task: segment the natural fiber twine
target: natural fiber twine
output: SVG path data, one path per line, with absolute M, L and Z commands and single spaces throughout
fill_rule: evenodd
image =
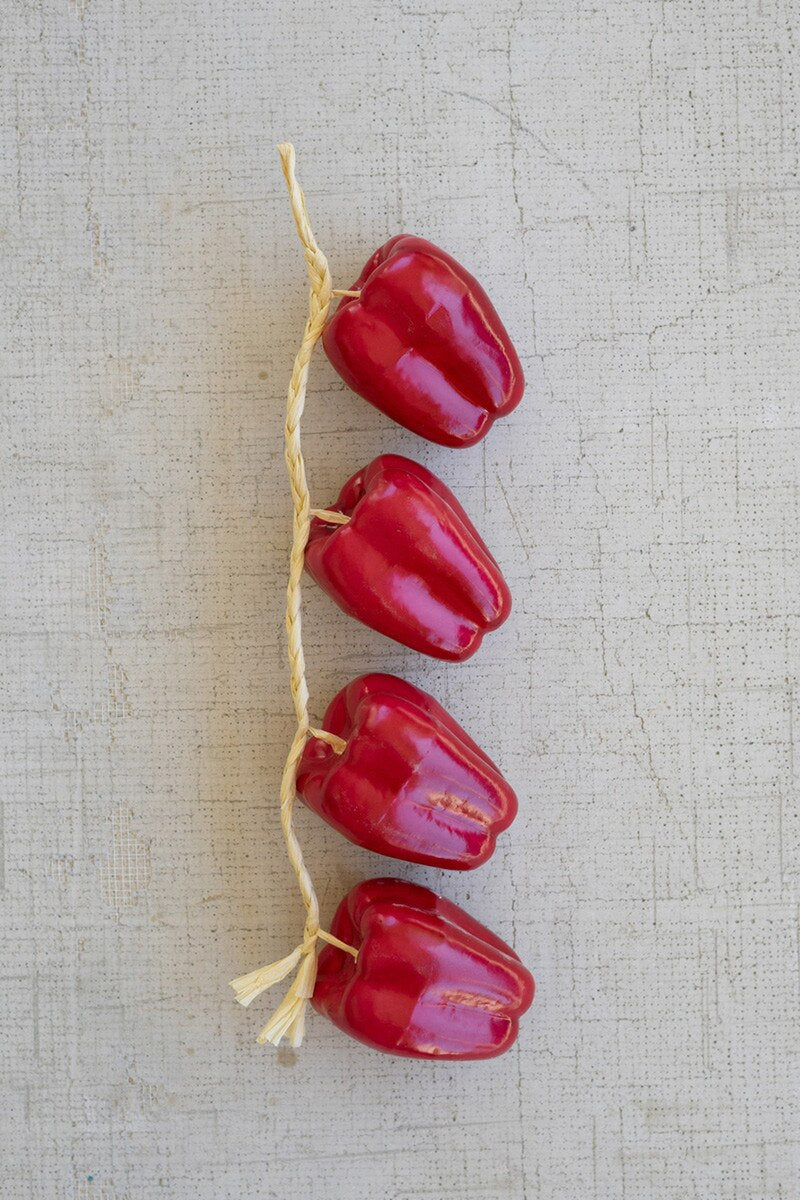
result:
M 283 771 L 280 792 L 281 826 L 291 864 L 295 872 L 306 912 L 303 941 L 285 958 L 231 981 L 238 1001 L 246 1006 L 262 992 L 297 971 L 285 997 L 256 1040 L 277 1045 L 285 1036 L 294 1048 L 302 1044 L 306 1006 L 313 993 L 317 968 L 317 942 L 321 939 L 357 957 L 357 951 L 320 928 L 318 899 L 293 826 L 297 767 L 308 737 L 321 738 L 341 754 L 347 744 L 336 735 L 310 727 L 301 616 L 301 580 L 312 515 L 342 525 L 349 519 L 343 514 L 311 509 L 300 435 L 300 423 L 305 404 L 310 357 L 324 329 L 332 295 L 352 295 L 358 293 L 332 289 L 328 264 L 313 235 L 306 210 L 305 199 L 295 175 L 295 152 L 291 143 L 278 146 L 299 239 L 303 245 L 310 284 L 309 313 L 301 344 L 295 359 L 288 390 L 285 432 L 285 453 L 293 501 L 293 534 L 287 591 L 286 621 L 291 689 L 298 726 Z

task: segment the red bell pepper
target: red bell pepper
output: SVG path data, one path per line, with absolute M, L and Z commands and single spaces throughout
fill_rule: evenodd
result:
M 323 727 L 347 742 L 341 754 L 323 740 L 310 739 L 298 767 L 297 791 L 309 807 L 356 844 L 391 858 L 462 871 L 479 866 L 493 854 L 497 835 L 511 824 L 518 808 L 515 794 L 498 769 L 444 708 L 425 692 L 395 676 L 375 673 L 361 676 L 339 692 L 325 714 Z
M 333 366 L 352 389 L 400 424 L 437 443 L 455 447 L 472 445 L 485 436 L 495 419 L 512 411 L 522 398 L 524 379 L 520 362 L 502 322 L 480 284 L 453 258 L 423 238 L 400 234 L 374 252 L 350 290 L 360 294 L 343 297 L 323 333 L 323 346 Z
M 331 934 L 358 950 L 358 958 L 330 944 L 319 955 L 317 979 L 312 1004 L 349 1035 L 379 1050 L 406 1057 L 442 1059 L 478 1059 L 499 1056 L 516 1041 L 519 1017 L 531 1006 L 535 981 L 511 948 L 461 909 L 424 887 L 401 880 L 381 878 L 359 883 L 341 902 L 330 927 Z
M 453 494 L 435 475 L 417 463 L 398 455 L 381 455 L 345 484 L 333 509 L 349 517 L 348 524 L 332 524 L 319 517 L 312 520 L 305 561 L 311 575 L 346 613 L 405 645 L 438 658 L 461 661 L 475 653 L 485 633 L 498 627 L 510 613 L 511 597 L 498 566 Z

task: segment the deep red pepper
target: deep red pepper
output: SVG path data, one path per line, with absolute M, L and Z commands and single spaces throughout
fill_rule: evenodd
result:
M 330 944 L 320 953 L 313 1005 L 349 1035 L 379 1050 L 407 1057 L 443 1059 L 478 1059 L 499 1056 L 516 1041 L 519 1017 L 530 1007 L 534 993 L 534 980 L 512 949 L 463 910 L 424 887 L 401 880 L 380 878 L 360 883 L 341 901 L 329 931 L 359 951 L 357 959 Z
M 469 870 L 491 858 L 498 834 L 509 827 L 517 813 L 517 797 L 492 761 L 432 696 L 392 674 L 365 674 L 337 693 L 324 716 L 323 728 L 348 742 L 342 754 L 317 738 L 309 740 L 297 770 L 297 791 L 308 806 L 352 841 L 378 854 L 453 870 Z
M 510 613 L 511 597 L 498 566 L 453 494 L 435 475 L 417 463 L 398 455 L 382 455 L 352 477 L 344 486 L 333 509 L 351 517 L 346 525 L 332 525 L 319 518 L 313 519 L 305 557 L 308 571 L 346 613 L 405 645 L 438 658 L 461 661 L 475 653 L 485 633 L 498 627 Z
M 443 707 L 424 691 L 393 675 L 376 673 L 361 676 L 339 692 L 329 706 L 323 721 L 324 729 L 347 741 L 346 749 L 340 755 L 325 741 L 310 739 L 299 764 L 296 788 L 306 804 L 356 844 L 391 858 L 462 871 L 479 866 L 493 854 L 497 835 L 511 824 L 517 812 L 516 796 L 497 768 Z
M 520 362 L 502 322 L 480 284 L 452 257 L 423 238 L 400 234 L 374 252 L 350 290 L 361 292 L 358 297 L 343 297 L 323 333 L 323 345 L 328 357 L 347 385 L 400 424 L 435 442 L 455 447 L 472 445 L 485 436 L 495 419 L 512 411 L 522 398 L 524 379 Z

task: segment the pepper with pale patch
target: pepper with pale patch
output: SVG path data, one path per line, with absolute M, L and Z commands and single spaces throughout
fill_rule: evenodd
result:
M 358 677 L 338 693 L 326 711 L 322 727 L 334 737 L 329 741 L 313 739 L 307 743 L 298 768 L 297 791 L 306 804 L 354 843 L 389 857 L 447 869 L 467 870 L 484 864 L 495 850 L 497 836 L 511 824 L 517 812 L 517 797 L 494 763 L 435 699 L 417 687 L 393 675 L 376 673 Z
M 328 944 L 320 955 L 312 1005 L 346 1033 L 376 1049 L 404 1057 L 448 1060 L 493 1058 L 505 1052 L 516 1040 L 520 1018 L 531 1005 L 534 994 L 534 979 L 511 948 L 462 909 L 421 886 L 401 880 L 381 878 L 363 882 L 351 890 L 338 907 L 330 932 L 357 950 L 357 957 Z

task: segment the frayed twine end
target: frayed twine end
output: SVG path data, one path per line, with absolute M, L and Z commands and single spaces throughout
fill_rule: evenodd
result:
M 236 1001 L 246 1007 L 263 992 L 283 980 L 299 965 L 297 973 L 280 1005 L 256 1039 L 259 1044 L 270 1043 L 277 1046 L 285 1036 L 296 1049 L 303 1041 L 306 1005 L 313 995 L 317 972 L 316 942 L 319 938 L 357 958 L 357 950 L 322 929 L 280 960 L 235 979 L 229 985 L 234 989 Z
M 297 947 L 283 959 L 230 981 L 238 1002 L 246 1007 L 264 991 L 280 982 L 300 964 L 297 973 L 281 1003 L 256 1040 L 261 1044 L 269 1042 L 277 1046 L 285 1036 L 293 1047 L 300 1046 L 303 1036 L 306 1004 L 313 993 L 317 970 L 316 937 Z

